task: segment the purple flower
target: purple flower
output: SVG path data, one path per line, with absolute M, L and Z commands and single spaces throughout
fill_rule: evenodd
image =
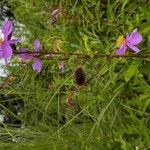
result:
M 39 59 L 35 57 L 33 57 L 34 63 L 32 65 L 33 70 L 37 71 L 39 73 L 41 71 L 42 67 L 42 61 Z M 40 42 L 37 38 L 34 42 L 34 52 L 40 52 L 41 50 Z
M 51 15 L 50 22 L 51 25 L 55 25 L 57 23 L 58 19 L 58 18 L 61 14 L 61 9 L 55 9 L 52 13 Z
M 64 62 L 64 61 L 61 61 L 59 64 L 59 69 L 61 69 L 61 71 L 63 74 L 65 69 Z
M 23 61 L 28 61 L 33 60 L 34 62 L 32 65 L 33 70 L 39 72 L 37 73 L 41 72 L 42 66 L 42 61 L 36 57 L 39 51 L 40 53 L 41 49 L 40 42 L 37 38 L 34 42 L 34 53 L 32 53 L 27 49 L 21 49 L 19 56 Z
M 132 33 L 129 35 L 128 33 L 125 39 L 123 36 L 121 36 L 119 37 L 116 44 L 119 48 L 120 49 L 117 49 L 115 53 L 117 54 L 115 55 L 124 55 L 129 47 L 133 52 L 137 53 L 136 54 L 140 52 L 140 50 L 135 46 L 138 44 L 142 41 L 143 38 L 142 35 L 141 35 L 137 32 L 137 28 L 135 29 L 134 29 Z
M 11 39 L 13 28 L 12 22 L 10 21 L 6 21 L 3 26 L 2 31 L 3 35 L 3 39 L 0 40 L 0 57 L 1 57 L 7 60 L 9 58 L 13 55 L 13 48 L 17 42 L 21 41 L 20 40 L 19 38 L 15 39 Z

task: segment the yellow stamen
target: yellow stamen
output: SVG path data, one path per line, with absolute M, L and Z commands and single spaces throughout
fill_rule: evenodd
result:
M 126 40 L 123 36 L 119 36 L 116 42 L 116 46 L 119 47 L 123 44 L 127 43 L 126 42 Z
M 0 40 L 0 45 L 4 44 L 3 43 L 3 40 L 1 38 Z

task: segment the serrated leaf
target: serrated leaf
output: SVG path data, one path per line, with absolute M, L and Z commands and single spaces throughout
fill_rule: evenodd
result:
M 55 52 L 59 51 L 63 51 L 61 49 L 61 45 L 63 42 L 59 39 L 55 39 L 53 42 L 52 47 Z
M 89 42 L 88 37 L 85 35 L 84 34 L 83 38 L 85 49 L 90 56 L 91 57 L 95 56 L 94 55 L 94 52 L 92 52 Z
M 125 74 L 125 81 L 127 81 L 127 82 L 137 73 L 139 64 L 140 62 L 137 60 L 133 60 L 130 65 L 128 69 Z
M 140 32 L 145 33 L 146 33 L 150 31 L 150 20 L 149 22 L 143 23 L 141 29 L 143 30 Z

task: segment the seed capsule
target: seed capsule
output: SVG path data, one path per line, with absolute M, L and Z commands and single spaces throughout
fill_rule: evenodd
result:
M 74 103 L 72 97 L 68 97 L 67 100 L 67 105 L 70 107 L 74 106 Z
M 78 67 L 75 71 L 74 77 L 75 75 L 75 81 L 78 86 L 82 86 L 85 82 L 85 75 L 82 68 L 80 67 Z

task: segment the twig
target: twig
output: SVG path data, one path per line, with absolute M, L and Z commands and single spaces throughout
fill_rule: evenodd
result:
M 36 53 L 37 57 L 40 57 L 47 56 L 47 58 L 52 58 L 59 55 L 72 56 L 78 56 L 78 58 L 83 59 L 84 59 L 91 58 L 89 59 L 96 58 L 110 58 L 111 55 L 111 58 L 141 58 L 139 59 L 144 58 L 150 58 L 150 53 L 144 54 L 128 54 L 124 55 L 108 54 L 96 54 L 92 57 L 88 54 L 81 53 L 71 52 L 73 53 L 58 52 L 31 52 L 27 51 L 29 52 L 15 52 L 13 53 L 17 55 L 22 54 L 31 54 L 35 55 Z M 63 59 L 68 59 L 67 57 Z M 49 56 L 52 55 L 51 57 Z

